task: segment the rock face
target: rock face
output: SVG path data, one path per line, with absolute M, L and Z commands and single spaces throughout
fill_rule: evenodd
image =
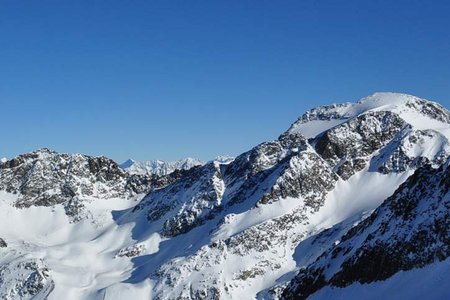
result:
M 0 266 L 21 271 L 20 258 L 9 260 L 9 253 L 26 253 L 37 265 L 30 273 L 10 274 L 8 284 L 0 286 L 0 292 L 9 293 L 33 273 L 38 292 L 57 299 L 65 296 L 66 290 L 73 291 L 74 298 L 111 299 L 128 297 L 126 291 L 132 291 L 134 297 L 158 299 L 182 299 L 305 298 L 326 287 L 344 287 L 356 282 L 367 283 L 386 279 L 402 270 L 408 270 L 446 259 L 449 255 L 448 176 L 450 113 L 438 104 L 407 95 L 380 92 L 358 102 L 319 107 L 308 111 L 275 140 L 262 143 L 233 159 L 219 159 L 206 163 L 163 172 L 164 176 L 133 174 L 106 158 L 56 153 L 45 149 L 17 157 L 0 165 L 0 216 L 10 216 L 19 228 L 15 231 L 0 223 L 0 235 L 8 241 L 8 247 L 0 249 Z M 88 202 L 96 211 L 103 229 L 89 227 L 81 216 Z M 44 211 L 52 216 L 45 221 L 54 223 L 58 230 L 52 231 L 34 215 Z M 77 223 L 66 224 L 58 213 L 71 216 Z M 95 259 L 86 264 L 79 257 Z M 31 225 L 20 231 L 22 223 Z M 30 244 L 24 251 L 23 240 Z M 69 271 L 75 280 L 67 280 Z
M 427 164 L 431 164 L 436 167 L 442 165 L 448 157 L 448 139 L 441 133 L 435 130 L 419 130 L 411 128 L 411 126 L 406 126 L 398 137 L 390 142 L 386 149 L 373 158 L 372 165 L 373 170 L 386 174 L 394 172 L 399 173 L 406 171 L 409 168 L 417 168 Z
M 399 133 L 405 125 L 405 122 L 395 113 L 380 111 L 382 112 L 369 112 L 359 116 L 333 128 L 323 133 L 315 142 L 315 147 L 318 153 L 333 167 L 337 174 L 346 180 L 366 166 L 368 159 L 372 154 L 380 149 L 393 139 L 395 135 Z
M 368 283 L 387 279 L 400 271 L 405 271 L 415 268 L 420 268 L 437 261 L 442 261 L 450 256 L 450 196 L 449 192 L 450 184 L 450 168 L 444 165 L 435 170 L 430 164 L 420 168 L 389 198 L 368 218 L 348 231 L 341 239 L 339 243 L 326 251 L 313 263 L 301 271 L 285 290 L 283 294 L 283 299 L 304 299 L 325 286 L 345 287 L 355 282 Z
M 1 299 L 9 300 L 16 299 L 45 299 L 51 292 L 54 286 L 54 282 L 52 280 L 48 269 L 41 260 L 27 259 L 19 259 L 3 265 L 0 268 L 0 295 Z
M 201 224 L 210 217 L 220 205 L 223 191 L 223 185 L 221 177 L 220 166 L 213 163 L 188 171 L 186 176 L 166 187 L 156 190 L 148 195 L 134 210 L 146 209 L 147 213 L 147 218 L 151 223 L 164 217 L 165 221 L 161 232 L 164 236 L 171 237 L 184 233 Z M 179 208 L 176 213 L 172 213 L 175 208 Z M 172 212 L 169 216 L 166 214 Z
M 269 192 L 263 195 L 260 204 L 267 204 L 280 199 L 284 199 L 289 197 L 294 198 L 301 198 L 305 199 L 305 205 L 318 210 L 322 205 L 328 192 L 333 189 L 338 177 L 324 160 L 316 153 L 310 149 L 309 151 L 304 151 L 294 156 L 289 160 L 288 165 L 279 176 Z

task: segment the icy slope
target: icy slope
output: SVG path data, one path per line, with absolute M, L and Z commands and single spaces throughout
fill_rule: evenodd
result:
M 400 186 L 414 171 L 422 167 L 439 168 L 449 157 L 449 112 L 437 104 L 403 94 L 379 93 L 368 97 L 354 104 L 335 105 L 314 109 L 304 115 L 276 140 L 263 143 L 231 160 L 221 161 L 217 160 L 185 170 L 178 170 L 163 177 L 132 175 L 107 159 L 40 151 L 0 164 L 0 236 L 7 246 L 0 248 L 0 266 L 7 270 L 0 277 L 5 283 L 0 286 L 0 292 L 14 300 L 21 292 L 25 299 L 47 296 L 51 299 L 242 299 L 277 297 L 301 269 L 313 263 L 351 228 L 362 221 Z M 33 268 L 26 268 L 24 261 L 33 263 Z M 74 218 L 68 211 L 84 217 Z

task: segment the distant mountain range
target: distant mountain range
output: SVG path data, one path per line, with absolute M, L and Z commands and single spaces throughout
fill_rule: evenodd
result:
M 220 158 L 205 162 L 189 158 L 174 162 L 151 161 L 145 162 L 128 161 L 120 165 L 105 157 L 58 153 L 48 149 L 42 149 L 0 162 L 0 299 L 379 299 L 449 299 L 450 291 L 446 286 L 450 276 L 450 112 L 439 104 L 409 95 L 393 93 L 376 93 L 356 102 L 317 107 L 306 112 L 275 140 L 263 143 L 234 158 Z
M 198 159 L 188 157 L 180 160 L 170 162 L 159 160 L 141 161 L 137 161 L 130 159 L 119 165 L 123 169 L 127 171 L 132 174 L 147 175 L 165 176 L 170 174 L 177 170 L 188 170 L 196 166 L 201 166 L 205 164 L 205 162 Z M 220 163 L 228 163 L 235 159 L 230 156 L 218 156 L 212 161 L 216 161 Z
M 124 169 L 133 174 L 138 174 L 142 175 L 147 174 L 151 174 L 159 176 L 163 176 L 172 173 L 176 170 L 187 170 L 195 166 L 200 166 L 204 164 L 204 162 L 200 160 L 191 158 L 187 158 L 171 162 L 167 162 L 159 160 L 143 161 L 137 161 L 130 159 L 120 165 L 120 167 Z

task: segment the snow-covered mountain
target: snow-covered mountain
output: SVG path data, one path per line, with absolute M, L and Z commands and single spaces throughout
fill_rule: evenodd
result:
M 408 279 L 420 278 L 426 285 L 427 297 L 433 299 L 450 298 L 450 290 L 442 288 L 450 278 L 449 167 L 450 113 L 439 104 L 408 95 L 391 93 L 376 93 L 357 102 L 314 108 L 303 115 L 274 141 L 265 142 L 231 160 L 224 161 L 214 160 L 191 168 L 151 175 L 122 168 L 108 159 L 55 153 L 46 149 L 23 155 L 0 164 L 0 299 L 125 299 L 296 299 L 363 298 L 371 297 L 410 298 L 421 293 L 415 283 L 408 283 Z
M 120 163 L 120 167 L 125 170 L 132 174 L 137 174 L 141 175 L 150 174 L 159 176 L 163 176 L 172 173 L 177 170 L 187 170 L 193 168 L 191 167 L 200 166 L 204 164 L 204 162 L 197 159 L 191 158 L 185 158 L 177 161 L 169 162 L 159 160 L 141 161 L 137 161 L 130 159 L 121 164 Z

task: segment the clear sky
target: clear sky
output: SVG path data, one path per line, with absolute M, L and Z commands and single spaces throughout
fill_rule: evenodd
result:
M 30 1 L 7 0 L 0 3 L 0 156 L 10 157 L 42 147 L 48 147 L 59 151 L 108 156 L 120 162 L 130 157 L 141 160 L 156 158 L 170 160 L 188 156 L 209 160 L 219 154 L 236 155 L 263 141 L 274 139 L 308 108 L 334 102 L 355 101 L 376 91 L 406 92 L 437 101 L 450 108 L 450 1 L 383 0 L 364 0 L 226 1 L 128 1 L 124 0 Z

